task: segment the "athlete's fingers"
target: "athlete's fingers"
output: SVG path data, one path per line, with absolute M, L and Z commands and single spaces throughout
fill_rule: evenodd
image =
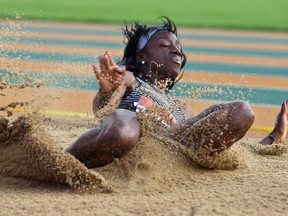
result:
M 108 66 L 111 66 L 109 67 L 114 66 L 116 65 L 110 52 L 108 51 L 106 51 L 107 59 L 108 63 L 107 61 Z
M 103 77 L 101 73 L 101 71 L 98 65 L 93 65 L 93 70 L 95 74 L 98 81 L 102 79 Z
M 103 56 L 99 56 L 98 59 L 99 64 L 101 72 L 104 71 L 105 71 L 104 65 L 103 62 Z
M 115 68 L 116 72 L 116 73 L 113 74 L 113 77 L 116 77 L 114 78 L 119 80 L 120 78 L 122 82 L 123 81 L 125 77 L 125 72 L 122 67 L 118 66 Z
M 287 109 L 288 107 L 288 99 L 287 101 L 282 103 L 282 105 L 283 111 Z M 282 110 L 281 109 L 281 111 L 282 111 Z
M 100 56 L 99 59 L 100 66 L 101 72 L 105 74 L 106 73 L 108 72 L 109 68 L 106 60 L 105 55 L 104 56 Z
M 113 76 L 114 72 L 115 74 L 115 69 L 116 65 L 114 64 L 115 65 L 111 65 L 111 59 L 109 58 L 111 58 L 107 53 L 104 55 L 105 63 L 105 64 L 107 68 L 107 73 L 112 76 Z
M 126 70 L 126 67 L 124 66 L 116 65 L 115 69 L 117 70 L 115 71 L 121 74 L 125 74 Z

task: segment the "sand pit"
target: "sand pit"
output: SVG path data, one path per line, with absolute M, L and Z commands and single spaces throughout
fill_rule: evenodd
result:
M 72 142 L 80 134 L 93 125 L 82 120 L 56 118 L 48 120 L 38 116 L 22 117 L 7 125 L 7 121 L 1 119 L 1 161 L 0 188 L 2 208 L 0 215 L 37 215 L 41 214 L 50 215 L 60 215 L 64 214 L 73 215 L 81 214 L 88 215 L 208 215 L 241 215 L 245 214 L 254 215 L 284 215 L 287 210 L 288 157 L 286 153 L 287 143 L 264 148 L 256 144 L 256 140 L 245 138 L 224 154 L 214 158 L 210 162 L 216 169 L 204 168 L 196 164 L 194 160 L 175 147 L 173 142 L 160 137 L 152 133 L 146 133 L 137 146 L 131 153 L 122 159 L 115 160 L 112 164 L 102 168 L 89 170 L 71 156 L 63 153 L 63 149 Z

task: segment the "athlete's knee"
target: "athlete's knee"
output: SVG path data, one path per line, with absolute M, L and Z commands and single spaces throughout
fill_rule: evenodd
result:
M 234 122 L 235 129 L 243 130 L 247 130 L 250 128 L 254 121 L 255 115 L 253 110 L 249 104 L 247 102 L 238 100 L 240 101 L 238 101 L 232 102 L 232 111 L 231 116 L 233 124 Z
M 249 104 L 245 101 L 237 101 L 233 103 L 236 107 L 236 112 L 245 120 L 254 121 L 254 119 L 255 115 L 253 110 Z

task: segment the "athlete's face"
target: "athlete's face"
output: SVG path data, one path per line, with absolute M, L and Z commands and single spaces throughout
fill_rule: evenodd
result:
M 163 30 L 162 30 L 155 33 L 150 39 L 142 51 L 143 59 L 149 67 L 150 72 L 154 73 L 156 79 L 162 79 L 160 80 L 169 79 L 175 79 L 179 75 L 181 68 L 183 57 L 180 43 L 178 39 L 173 33 Z M 146 68 L 147 70 L 147 65 Z

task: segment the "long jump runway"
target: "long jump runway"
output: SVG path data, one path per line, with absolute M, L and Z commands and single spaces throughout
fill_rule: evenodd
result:
M 33 100 L 37 103 L 45 102 L 44 113 L 51 115 L 92 117 L 91 102 L 98 88 L 92 69 L 92 64 L 96 62 L 97 56 L 103 54 L 107 49 L 111 52 L 117 62 L 121 58 L 124 46 L 121 31 L 122 25 L 113 25 L 91 24 L 45 22 L 12 21 L 0 20 L 0 69 L 1 83 L 9 77 L 11 83 L 20 81 L 13 78 L 12 74 L 19 73 L 24 73 L 44 83 L 44 87 L 37 89 L 26 88 L 1 92 L 0 106 L 5 106 L 11 102 Z M 221 102 L 242 99 L 250 102 L 256 114 L 255 122 L 251 130 L 258 132 L 271 130 L 282 102 L 288 98 L 288 33 L 216 30 L 179 28 L 179 35 L 185 52 L 188 58 L 184 75 L 171 94 L 176 97 L 186 99 L 197 113 L 210 105 Z

